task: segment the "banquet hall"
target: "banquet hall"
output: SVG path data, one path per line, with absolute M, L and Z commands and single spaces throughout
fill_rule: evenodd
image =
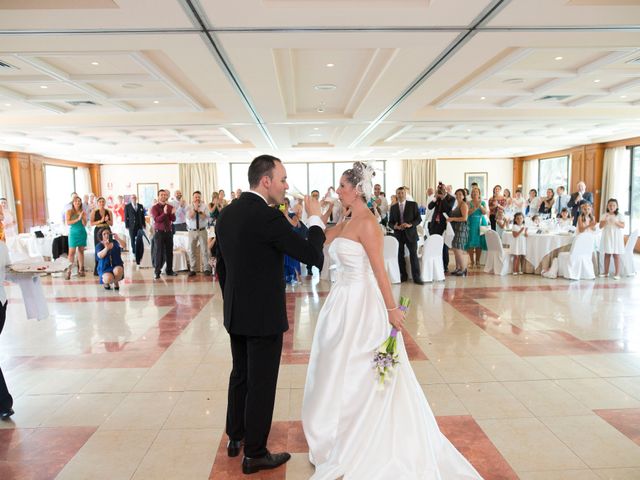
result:
M 342 175 L 358 161 L 372 167 L 374 191 L 364 199 L 380 227 L 385 268 L 395 299 L 410 298 L 402 336 L 408 359 L 441 432 L 485 480 L 640 480 L 640 319 L 640 240 L 640 2 L 631 0 L 243 0 L 0 0 L 0 313 L 0 431 L 0 480 L 243 479 L 242 456 L 229 456 L 226 422 L 232 354 L 218 269 L 218 221 L 233 204 L 252 194 L 247 172 L 253 159 L 267 154 L 281 160 L 287 174 L 287 204 L 277 205 L 295 232 L 304 235 L 315 221 L 304 209 L 318 199 L 326 232 L 352 221 L 340 200 Z M 322 269 L 285 257 L 283 284 L 289 328 L 284 334 L 268 447 L 292 455 L 287 464 L 249 476 L 259 480 L 307 480 L 315 474 L 302 421 L 302 404 L 316 325 L 332 287 L 343 281 L 342 266 L 325 243 Z M 418 240 L 398 232 L 413 201 L 417 214 L 411 228 Z

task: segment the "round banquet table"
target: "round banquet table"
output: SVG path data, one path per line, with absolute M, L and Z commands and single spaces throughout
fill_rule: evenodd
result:
M 560 252 L 569 250 L 576 235 L 570 234 L 548 233 L 537 234 L 531 232 L 527 238 L 527 251 L 525 258 L 530 265 L 525 266 L 526 273 L 535 273 L 539 274 L 541 270 L 549 267 L 553 259 L 557 257 Z M 513 237 L 512 232 L 508 231 L 503 233 L 502 242 L 505 245 L 510 247 L 513 241 Z

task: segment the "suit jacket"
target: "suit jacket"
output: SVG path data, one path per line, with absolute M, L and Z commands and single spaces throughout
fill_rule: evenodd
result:
M 400 211 L 399 202 L 392 205 L 389 212 L 389 227 L 393 229 L 395 237 L 399 240 L 404 240 L 410 242 L 418 242 L 418 235 L 416 227 L 421 223 L 421 218 L 417 202 L 406 200 L 404 211 L 404 223 L 408 223 L 413 226 L 404 230 L 395 230 L 395 225 L 402 223 L 400 217 Z
M 452 195 L 448 194 L 441 199 L 437 198 L 430 202 L 428 206 L 429 211 L 433 211 L 431 219 L 428 225 L 429 234 L 432 235 L 437 234 L 441 235 L 445 232 L 447 224 L 446 218 L 444 217 L 443 212 L 450 216 L 456 200 Z
M 251 336 L 268 336 L 281 333 L 289 329 L 286 308 L 285 295 L 284 254 L 295 258 L 306 264 L 322 268 L 322 250 L 325 237 L 323 230 L 316 226 L 309 227 L 308 240 L 295 233 L 289 222 L 279 210 L 269 207 L 262 198 L 252 192 L 244 192 L 240 197 L 223 209 L 216 224 L 216 270 L 223 293 L 224 326 L 230 334 Z
M 593 204 L 593 194 L 590 192 L 585 192 L 582 197 L 582 201 L 577 201 L 578 193 L 580 192 L 576 192 L 572 194 L 571 193 L 571 197 L 567 205 L 567 207 L 571 209 L 573 220 L 574 218 L 574 227 L 577 223 L 577 219 L 580 213 L 580 209 L 582 204 L 587 203 Z
M 144 206 L 140 203 L 136 204 L 136 209 L 134 209 L 132 204 L 130 203 L 125 206 L 125 224 L 126 228 L 130 230 L 134 229 L 144 229 L 146 221 L 145 218 Z

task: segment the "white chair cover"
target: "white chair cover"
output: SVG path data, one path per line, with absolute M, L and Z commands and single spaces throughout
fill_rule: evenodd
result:
M 622 275 L 628 276 L 632 276 L 636 274 L 634 262 L 634 250 L 639 234 L 638 230 L 634 230 L 628 238 L 627 242 L 625 246 L 625 250 L 623 255 L 621 259 L 622 263 Z
M 503 248 L 499 235 L 494 230 L 489 230 L 485 232 L 487 248 L 486 258 L 484 272 L 499 275 L 506 275 L 512 271 L 512 264 L 510 251 Z
M 587 279 L 595 279 L 595 272 L 592 258 L 593 256 L 595 240 L 594 233 L 585 232 L 576 236 L 572 244 L 570 252 L 563 252 L 559 254 L 558 259 L 559 275 L 565 278 L 574 280 Z
M 173 254 L 173 271 L 177 272 L 178 271 L 185 271 L 189 269 L 187 252 L 184 249 L 180 248 L 178 249 L 174 249 Z
M 384 236 L 383 245 L 383 252 L 385 267 L 387 273 L 392 284 L 401 283 L 400 271 L 398 263 L 398 252 L 399 244 L 396 238 L 386 235 L 388 236 Z
M 426 282 L 441 281 L 445 280 L 444 268 L 442 256 L 443 246 L 443 237 L 439 235 L 432 235 L 427 240 L 424 247 L 424 251 L 421 260 L 421 271 L 422 281 Z

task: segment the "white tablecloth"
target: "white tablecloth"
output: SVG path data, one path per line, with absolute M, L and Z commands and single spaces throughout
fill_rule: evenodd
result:
M 526 240 L 527 247 L 526 260 L 536 269 L 547 255 L 555 250 L 571 244 L 574 238 L 573 234 L 569 235 L 555 234 L 536 234 L 530 233 Z M 510 246 L 513 241 L 513 236 L 511 232 L 504 232 L 502 239 L 503 244 Z
M 36 236 L 30 233 L 28 234 L 20 234 L 9 241 L 7 245 L 12 256 L 15 254 L 22 257 L 25 253 L 28 257 L 52 257 L 52 246 L 54 238 L 53 236 L 49 236 L 42 238 L 34 237 Z

